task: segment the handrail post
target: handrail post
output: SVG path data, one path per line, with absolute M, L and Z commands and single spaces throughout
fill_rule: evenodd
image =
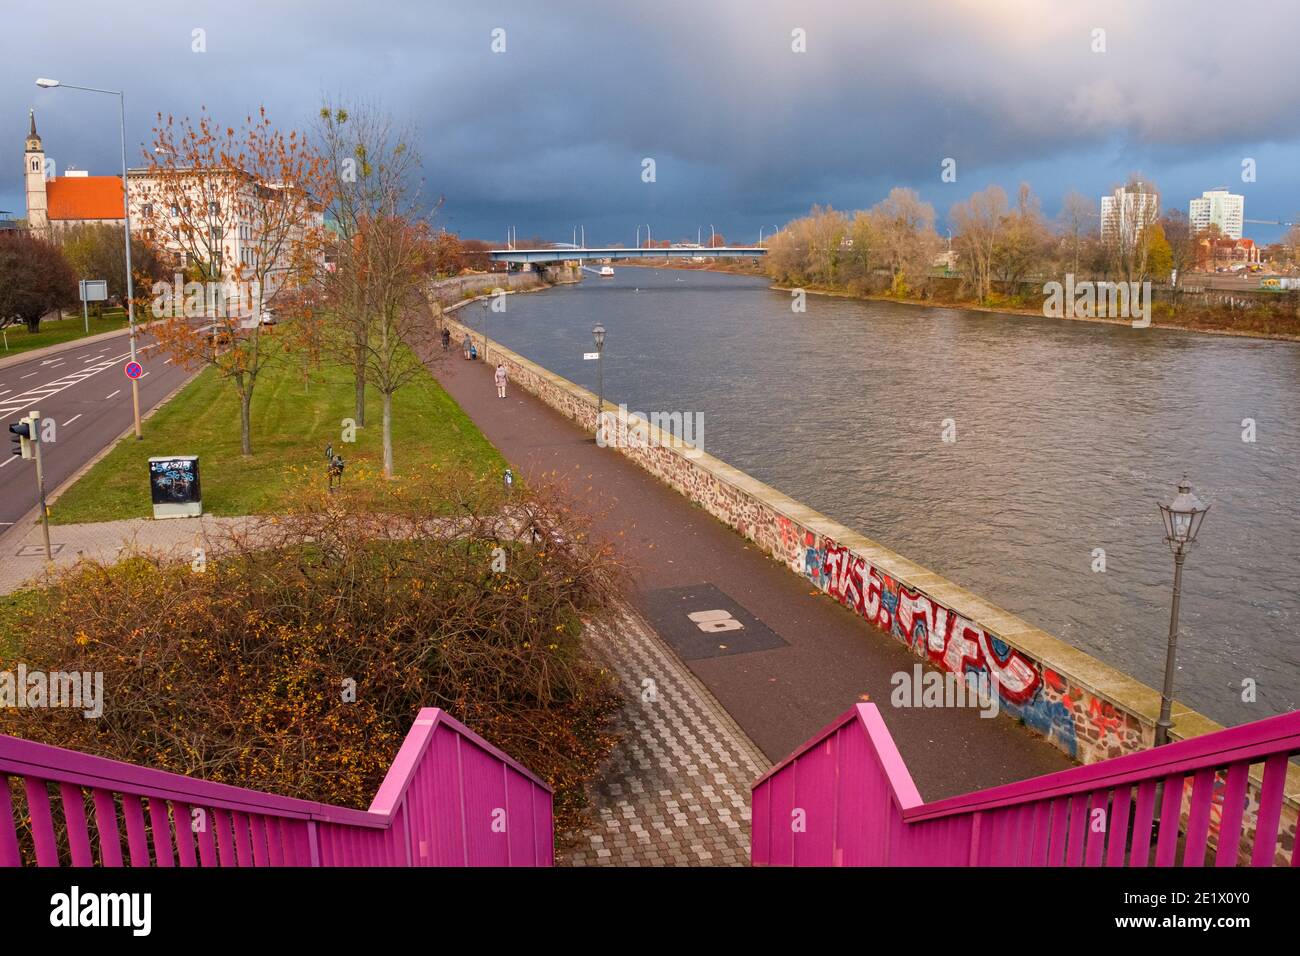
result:
M 319 847 L 319 840 L 317 824 L 315 820 L 307 820 L 307 832 L 311 867 L 321 867 Z

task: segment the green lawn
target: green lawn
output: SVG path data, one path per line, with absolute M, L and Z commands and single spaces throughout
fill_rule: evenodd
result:
M 86 335 L 83 317 L 80 313 L 69 314 L 66 318 L 41 322 L 40 331 L 32 334 L 22 325 L 6 327 L 0 337 L 0 357 L 76 340 Z M 123 309 L 106 309 L 101 317 L 91 316 L 89 321 L 90 335 L 107 332 L 125 330 L 128 324 Z
M 147 459 L 155 455 L 198 455 L 204 512 L 231 515 L 273 512 L 305 479 L 304 472 L 324 476 L 324 448 L 330 442 L 347 463 L 347 475 L 382 470 L 381 396 L 372 388 L 367 391 L 367 427 L 357 429 L 355 444 L 341 441 L 341 421 L 353 416 L 354 388 L 350 371 L 331 364 L 313 371 L 309 385 L 304 385 L 302 368 L 275 364 L 262 372 L 255 387 L 252 414 L 252 458 L 240 455 L 239 402 L 233 385 L 208 369 L 144 423 L 144 440 L 124 439 L 52 505 L 52 521 L 60 524 L 103 521 L 151 515 Z M 394 464 L 398 476 L 434 463 L 499 474 L 506 464 L 497 451 L 426 371 L 395 393 L 393 430 Z

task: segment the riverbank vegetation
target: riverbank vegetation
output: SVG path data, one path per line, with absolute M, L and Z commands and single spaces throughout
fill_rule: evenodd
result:
M 380 477 L 333 494 L 318 489 L 301 493 L 293 510 L 212 544 L 204 566 L 138 553 L 111 565 L 86 562 L 50 573 L 43 587 L 3 601 L 0 632 L 22 637 L 0 644 L 0 667 L 103 673 L 102 717 L 87 721 L 79 710 L 0 708 L 0 733 L 243 787 L 363 809 L 369 804 L 421 706 L 443 708 L 547 781 L 554 788 L 556 822 L 561 831 L 579 827 L 589 782 L 617 740 L 611 726 L 621 701 L 611 674 L 590 658 L 581 641 L 584 622 L 606 613 L 622 587 L 622 573 L 609 545 L 591 538 L 589 526 L 552 488 L 516 488 L 507 495 L 498 479 L 440 471 L 398 491 Z
M 847 212 L 818 206 L 771 237 L 765 264 L 767 275 L 779 285 L 865 297 L 1042 314 L 1046 283 L 1072 275 L 1075 281 L 1152 282 L 1152 322 L 1195 329 L 1279 336 L 1300 336 L 1300 295 L 1243 290 L 1237 293 L 1200 288 L 1193 270 L 1214 268 L 1223 242 L 1214 229 L 1198 234 L 1179 210 L 1170 211 L 1140 229 L 1117 229 L 1103 241 L 1095 202 L 1075 192 L 1066 196 L 1060 216 L 1048 221 L 1029 185 L 1022 184 L 1013 200 L 996 184 L 955 203 L 948 212 L 948 238 L 940 237 L 936 210 L 913 190 L 897 188 L 871 208 Z M 1300 261 L 1300 230 L 1294 230 L 1269 253 L 1284 269 Z M 1135 196 L 1155 187 L 1134 180 L 1128 187 Z

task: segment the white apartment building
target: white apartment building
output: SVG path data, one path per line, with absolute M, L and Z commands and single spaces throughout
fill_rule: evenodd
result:
M 1242 239 L 1244 216 L 1244 195 L 1229 193 L 1226 188 L 1219 187 L 1202 193 L 1202 197 L 1191 199 L 1189 206 L 1189 223 L 1196 232 L 1202 232 L 1212 225 L 1217 226 L 1222 236 L 1234 240 Z
M 1101 197 L 1100 229 L 1103 242 L 1111 243 L 1122 240 L 1125 245 L 1131 245 L 1144 228 L 1155 223 L 1159 216 L 1159 199 L 1158 194 L 1145 188 L 1142 183 L 1136 183 L 1132 189 L 1125 187 L 1117 188 L 1113 194 Z

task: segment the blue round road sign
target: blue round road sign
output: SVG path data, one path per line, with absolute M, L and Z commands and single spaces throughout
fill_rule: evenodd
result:
M 139 379 L 143 373 L 142 365 L 138 362 L 133 361 L 127 363 L 125 367 L 125 374 L 130 379 Z

